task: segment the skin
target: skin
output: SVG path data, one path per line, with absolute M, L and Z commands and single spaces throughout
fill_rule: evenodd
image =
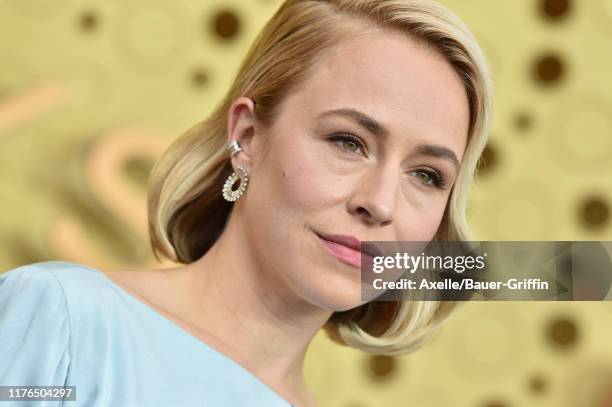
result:
M 432 50 L 398 33 L 386 31 L 364 31 L 326 51 L 311 77 L 283 102 L 278 121 L 268 129 L 255 120 L 253 101 L 244 96 L 234 101 L 228 114 L 228 140 L 238 140 L 244 149 L 231 159 L 235 169 L 242 164 L 250 174 L 247 192 L 237 201 L 224 233 L 208 253 L 192 264 L 171 269 L 133 272 L 106 272 L 111 279 L 193 335 L 238 362 L 285 399 L 299 406 L 316 406 L 302 375 L 304 356 L 312 339 L 334 311 L 346 310 L 361 305 L 359 271 L 325 252 L 316 233 L 353 235 L 361 240 L 409 240 L 430 241 L 437 231 L 457 173 L 451 161 L 414 152 L 420 143 L 436 144 L 450 149 L 461 162 L 467 139 L 469 108 L 464 86 L 450 64 Z M 324 111 L 340 108 L 356 108 L 380 122 L 388 131 L 388 139 L 375 136 L 349 118 L 339 116 L 316 118 Z M 328 140 L 334 133 L 350 133 L 363 139 L 366 145 L 364 150 L 349 141 Z M 433 169 L 445 175 L 446 189 L 435 188 L 429 175 L 422 173 Z

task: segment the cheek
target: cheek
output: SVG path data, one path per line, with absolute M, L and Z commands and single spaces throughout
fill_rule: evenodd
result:
M 403 210 L 398 213 L 395 232 L 398 237 L 396 240 L 416 241 L 431 241 L 440 227 L 446 207 L 446 201 L 434 202 L 429 205 L 416 207 L 410 205 L 406 205 Z
M 296 215 L 309 213 L 327 207 L 337 193 L 334 189 L 332 179 L 328 170 L 313 154 L 308 154 L 305 149 L 295 149 L 296 153 L 289 155 L 285 155 L 284 159 L 279 161 L 274 171 L 278 186 L 277 192 L 289 211 L 293 211 Z
M 288 234 L 299 234 L 308 221 L 335 202 L 340 191 L 334 191 L 334 180 L 330 177 L 329 170 L 321 158 L 321 153 L 316 151 L 316 144 L 310 142 L 304 137 L 285 137 L 282 131 L 257 167 L 257 172 L 251 176 L 251 184 L 247 193 L 246 215 L 256 230 L 267 233 L 267 239 L 280 239 L 275 243 L 284 247 L 292 241 L 286 238 Z

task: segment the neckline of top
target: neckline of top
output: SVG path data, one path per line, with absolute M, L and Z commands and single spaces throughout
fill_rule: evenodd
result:
M 273 395 L 278 398 L 289 406 L 294 407 L 294 405 L 282 397 L 277 391 L 273 389 L 245 367 L 227 355 L 200 339 L 196 337 L 175 323 L 135 296 L 117 284 L 102 271 L 96 268 L 82 264 L 63 261 L 60 263 L 66 263 L 73 266 L 81 267 L 94 272 L 101 276 L 103 280 L 121 294 L 137 304 L 160 321 L 173 329 L 183 336 L 187 337 L 190 341 L 194 342 L 200 346 L 204 346 L 208 351 L 218 355 L 228 362 L 228 363 L 237 368 L 245 374 L 249 376 L 264 387 Z

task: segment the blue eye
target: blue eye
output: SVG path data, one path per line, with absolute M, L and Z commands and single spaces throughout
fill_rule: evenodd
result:
M 339 133 L 329 137 L 329 140 L 337 144 L 341 149 L 345 150 L 350 153 L 355 153 L 365 155 L 365 149 L 364 144 L 359 138 L 348 133 Z
M 444 177 L 436 171 L 433 171 L 421 169 L 422 170 L 417 170 L 412 172 L 420 175 L 416 175 L 422 179 L 424 184 L 430 186 L 435 187 L 441 189 L 446 189 L 446 183 Z

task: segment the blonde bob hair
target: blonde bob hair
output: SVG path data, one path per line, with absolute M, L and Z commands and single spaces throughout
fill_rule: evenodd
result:
M 470 112 L 467 144 L 459 174 L 453 187 L 438 230 L 433 240 L 473 241 L 466 219 L 467 193 L 487 140 L 492 107 L 492 86 L 485 56 L 474 37 L 462 21 L 448 9 L 433 1 L 425 0 L 286 0 L 260 32 L 241 65 L 231 88 L 211 115 L 188 130 L 172 143 L 153 168 L 149 182 L 148 201 L 148 224 L 151 244 L 156 258 L 164 256 L 173 261 L 184 264 L 194 262 L 206 253 L 223 231 L 233 205 L 223 199 L 221 192 L 224 181 L 232 171 L 229 153 L 226 149 L 228 112 L 232 102 L 243 95 L 255 101 L 255 116 L 264 127 L 271 126 L 278 115 L 280 104 L 316 70 L 317 57 L 326 50 L 365 28 L 388 29 L 403 33 L 436 51 L 453 67 L 465 86 Z M 323 327 L 333 341 L 371 353 L 391 355 L 411 352 L 419 348 L 437 329 L 440 324 L 457 305 L 457 301 L 372 301 L 353 309 L 334 313 Z

